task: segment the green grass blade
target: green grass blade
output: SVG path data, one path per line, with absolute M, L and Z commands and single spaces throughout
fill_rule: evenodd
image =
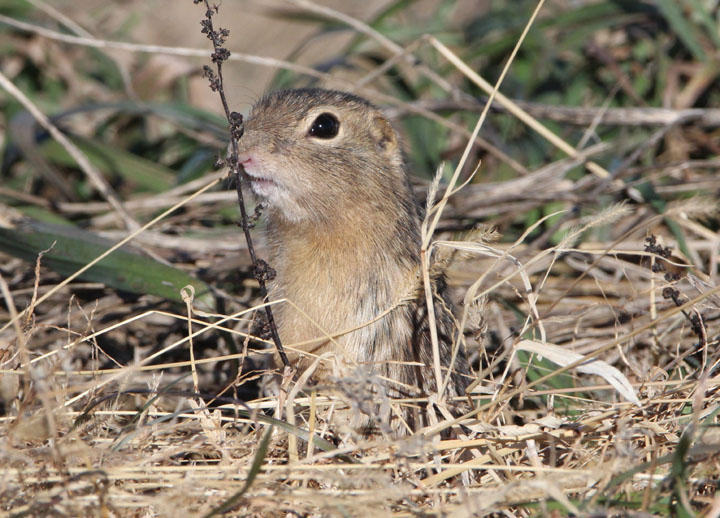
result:
M 43 223 L 28 220 L 14 228 L 0 228 L 0 251 L 7 253 L 33 263 L 40 252 L 50 249 L 43 257 L 42 263 L 58 273 L 67 276 L 72 274 L 93 260 L 111 247 L 113 243 L 87 231 L 72 226 Z M 126 248 L 117 250 L 81 275 L 82 279 L 93 282 L 100 282 L 111 288 L 138 294 L 149 294 L 182 303 L 180 291 L 185 285 L 192 285 L 195 289 L 195 300 L 204 309 L 212 309 L 215 305 L 209 286 L 186 272 L 170 266 L 165 265 Z
M 260 471 L 262 464 L 267 453 L 270 440 L 272 436 L 273 427 L 269 427 L 264 434 L 257 451 L 255 455 L 243 487 L 220 505 L 205 515 L 204 518 L 209 518 L 224 513 L 233 508 L 240 499 L 250 487 Z
M 685 47 L 689 50 L 698 61 L 706 62 L 708 57 L 699 40 L 696 35 L 697 30 L 691 24 L 685 16 L 678 0 L 657 0 L 657 5 L 659 10 Z
M 155 192 L 164 192 L 175 184 L 175 173 L 170 169 L 117 147 L 106 144 L 98 140 L 74 136 L 72 140 L 87 156 L 91 163 L 107 176 L 116 175 L 135 185 L 142 191 Z M 55 140 L 48 140 L 41 147 L 47 159 L 57 164 L 68 166 L 76 166 L 75 162 Z

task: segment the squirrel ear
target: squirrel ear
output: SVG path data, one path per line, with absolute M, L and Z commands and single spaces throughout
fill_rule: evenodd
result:
M 398 145 L 397 135 L 394 129 L 388 120 L 381 116 L 377 116 L 373 118 L 372 128 L 372 132 L 375 143 L 379 151 L 383 153 L 394 152 Z

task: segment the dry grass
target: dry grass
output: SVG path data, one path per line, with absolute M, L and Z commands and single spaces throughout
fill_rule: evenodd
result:
M 208 215 L 234 203 L 222 193 L 197 193 L 217 184 L 217 177 L 196 181 L 191 187 L 122 201 L 125 210 L 144 223 L 127 238 L 155 255 L 225 286 L 232 280 L 234 296 L 218 290 L 216 310 L 194 308 L 192 294 L 186 293 L 186 307 L 107 289 L 102 285 L 59 276 L 42 267 L 3 255 L 0 286 L 5 306 L 0 334 L 0 509 L 9 516 L 208 516 L 225 512 L 234 516 L 432 516 L 629 515 L 720 516 L 718 412 L 720 309 L 717 160 L 655 155 L 653 162 L 608 170 L 594 161 L 622 144 L 624 157 L 653 147 L 650 141 L 574 147 L 552 133 L 541 134 L 569 156 L 505 181 L 459 183 L 469 177 L 461 163 L 440 192 L 418 180 L 418 195 L 430 193 L 435 209 L 428 218 L 426 249 L 446 262 L 465 334 L 458 341 L 474 361 L 477 379 L 470 397 L 475 410 L 456 420 L 450 416 L 404 439 L 333 433 L 331 414 L 344 406 L 361 404 L 361 390 L 332 391 L 301 378 L 277 399 L 251 399 L 261 373 L 243 367 L 243 360 L 263 354 L 247 348 L 260 313 L 255 282 L 234 273 L 249 266 L 236 231 L 208 243 L 208 239 L 174 235 L 173 228 L 201 230 Z M 427 37 L 411 45 L 408 54 L 387 39 L 378 39 L 394 64 L 411 55 L 420 58 L 432 49 L 481 89 L 481 77 L 439 41 Z M 114 193 L 92 203 L 60 203 L 55 209 L 64 214 L 85 214 L 94 227 L 119 242 Z M 426 106 L 404 102 L 365 85 L 358 93 L 437 120 L 466 140 L 472 133 L 456 119 L 442 118 Z M 696 136 L 703 132 L 703 108 L 683 127 L 669 121 L 654 137 L 672 151 L 686 144 L 681 130 Z M 511 240 L 501 240 L 486 228 L 467 230 L 490 214 L 496 227 L 507 230 L 533 211 L 539 216 L 523 220 L 523 231 Z M 537 132 L 543 123 L 506 97 L 495 101 Z M 407 67 L 444 88 L 442 66 Z M 379 35 L 356 20 L 354 28 L 372 39 Z M 494 161 L 505 157 L 474 137 Z M 325 76 L 328 86 L 349 86 L 347 80 Z M 165 207 L 173 207 L 148 221 L 148 214 Z M 86 44 L 94 38 L 84 34 L 73 44 Z M 604 111 L 598 109 L 593 124 L 600 124 Z M 381 65 L 366 75 L 371 83 Z M 9 208 L 2 221 L 15 219 Z M 567 174 L 585 167 L 589 174 Z M 361 386 L 368 380 L 346 380 Z

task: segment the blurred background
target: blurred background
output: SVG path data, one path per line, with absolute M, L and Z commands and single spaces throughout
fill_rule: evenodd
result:
M 223 2 L 218 24 L 232 31 L 227 45 L 235 59 L 225 66 L 227 91 L 232 108 L 244 113 L 263 92 L 281 87 L 315 85 L 354 90 L 387 108 L 404 135 L 413 173 L 428 179 L 441 162 L 457 160 L 486 94 L 419 38 L 430 33 L 455 50 L 468 66 L 493 83 L 536 3 L 529 1 L 473 1 L 409 0 L 354 2 L 266 1 L 235 0 Z M 219 102 L 200 72 L 207 58 L 186 55 L 209 47 L 199 28 L 202 8 L 190 1 L 162 0 L 135 2 L 1 0 L 0 13 L 10 18 L 0 24 L 3 43 L 0 56 L 3 73 L 74 138 L 90 139 L 86 144 L 130 152 L 128 158 L 152 161 L 160 177 L 181 183 L 206 172 L 223 141 Z M 615 107 L 688 109 L 717 106 L 718 13 L 715 3 L 691 1 L 548 0 L 502 85 L 502 93 L 514 99 L 538 104 L 529 113 L 574 146 L 613 141 L 614 157 L 599 157 L 610 169 L 661 160 L 672 163 L 716 155 L 718 148 L 717 134 L 706 116 L 698 129 L 678 131 L 678 113 L 601 112 Z M 485 160 L 476 181 L 502 180 L 566 155 L 497 105 L 482 131 L 483 145 L 472 158 Z M 3 93 L 0 118 L 4 147 L 2 177 L 7 187 L 33 179 L 33 189 L 39 194 L 48 182 L 29 171 L 11 121 L 21 111 L 16 101 Z M 45 169 L 70 186 L 60 198 L 93 199 L 80 192 L 84 175 L 74 174 L 72 165 L 44 156 Z M 123 183 L 123 160 L 104 168 L 125 196 L 137 186 Z M 403 60 L 379 68 L 401 48 L 408 48 L 418 61 L 415 65 Z M 633 157 L 632 153 L 662 125 L 667 129 Z M 98 105 L 115 103 L 113 108 L 102 110 Z M 77 38 L 64 42 L 58 33 Z M 214 134 L 198 124 L 211 124 Z M 121 41 L 132 45 L 118 50 Z

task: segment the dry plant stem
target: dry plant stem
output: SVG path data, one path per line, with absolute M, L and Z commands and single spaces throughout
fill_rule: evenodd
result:
M 381 45 L 395 54 L 402 53 L 403 49 L 393 41 L 363 22 L 344 13 L 308 0 L 284 0 L 284 2 L 294 5 L 306 10 L 319 14 L 328 18 L 337 20 L 348 25 L 358 32 L 367 36 L 375 40 Z
M 212 60 L 215 65 L 216 73 L 215 84 L 211 78 L 211 88 L 218 92 L 229 127 L 229 134 L 231 149 L 231 155 L 229 161 L 231 172 L 235 176 L 236 189 L 241 216 L 241 223 L 252 264 L 254 275 L 259 284 L 263 300 L 267 300 L 266 275 L 267 265 L 259 260 L 254 249 L 242 188 L 243 179 L 238 158 L 238 140 L 243 133 L 236 134 L 237 123 L 230 111 L 225 92 L 222 70 L 222 64 L 231 53 L 222 47 L 224 37 L 221 29 L 215 30 L 212 21 L 213 12 L 217 12 L 217 7 L 211 8 L 209 1 L 203 0 L 206 10 L 205 23 L 204 27 L 213 46 Z M 282 362 L 285 367 L 290 367 L 290 363 L 281 342 L 271 307 L 266 305 L 265 310 L 272 338 Z M 242 121 L 240 117 L 239 122 L 241 128 Z M 199 0 L 193 0 L 197 4 Z
M 427 36 L 430 43 L 447 59 L 466 75 L 473 82 L 491 96 L 487 103 L 489 103 L 494 96 L 505 109 L 545 138 L 552 144 L 571 157 L 577 157 L 577 150 L 548 129 L 522 109 L 510 99 L 498 92 L 493 92 L 493 87 L 478 74 L 471 69 L 455 54 L 446 46 L 433 36 Z M 608 178 L 611 173 L 593 161 L 586 164 L 587 169 L 600 178 Z
M 157 195 L 143 195 L 125 200 L 124 206 L 134 211 L 145 210 L 156 210 L 174 205 L 183 199 L 186 194 L 200 188 L 208 182 L 217 179 L 224 179 L 227 175 L 227 171 L 219 171 L 215 173 L 207 174 L 202 177 Z M 54 205 L 64 214 L 88 214 L 93 215 L 105 213 L 111 208 L 107 202 L 64 202 Z M 235 197 L 234 193 L 227 191 L 217 191 L 194 198 L 194 203 L 214 203 L 229 202 Z M 46 207 L 51 206 L 45 199 L 32 196 L 25 196 L 20 198 L 21 193 L 11 193 L 0 187 L 0 194 L 12 195 L 27 202 Z
M 498 261 L 508 260 L 517 266 L 517 271 L 506 276 L 480 294 L 477 291 L 491 270 L 485 271 L 468 289 L 464 297 L 463 308 L 459 329 L 464 329 L 467 323 L 468 315 L 468 309 L 472 303 L 509 280 L 517 274 L 521 276 L 529 305 L 541 332 L 541 341 L 546 342 L 546 335 L 533 298 L 532 286 L 525 270 L 533 263 L 542 259 L 545 255 L 553 253 L 552 249 L 543 252 L 523 265 L 510 253 L 514 248 L 524 241 L 527 236 L 548 219 L 565 211 L 559 211 L 547 215 L 537 221 L 532 225 L 504 252 L 496 255 Z M 508 349 L 505 353 L 495 358 L 492 363 L 485 368 L 467 388 L 466 392 L 470 392 L 507 356 L 513 352 Z M 459 347 L 464 338 L 460 331 L 454 344 L 454 348 Z M 530 317 L 528 317 L 519 333 L 520 336 L 527 330 Z M 509 363 L 501 377 L 506 377 L 509 367 Z M 492 398 L 497 399 L 497 392 Z
M 236 180 L 236 189 L 238 198 L 238 202 L 241 212 L 241 220 L 249 254 L 253 265 L 253 269 L 258 272 L 255 277 L 260 285 L 261 295 L 263 300 L 267 300 L 267 290 L 265 282 L 265 273 L 259 270 L 259 262 L 254 249 L 249 227 L 248 216 L 245 208 L 241 184 L 241 175 L 237 163 L 237 159 L 234 159 L 235 164 L 232 166 L 235 170 Z M 279 336 L 271 307 L 266 305 L 265 310 L 272 338 L 282 362 L 285 367 L 291 366 L 283 347 Z M 236 139 L 232 139 L 234 156 L 237 157 L 238 152 Z
M 86 37 L 93 37 L 90 33 L 77 23 L 55 8 L 40 0 L 25 0 L 35 7 L 58 21 L 77 34 Z
M 548 105 L 514 99 L 513 103 L 535 118 L 544 119 L 580 126 L 587 126 L 597 120 L 599 125 L 608 126 L 663 126 L 691 119 L 697 126 L 704 128 L 714 128 L 720 126 L 720 108 L 691 108 L 681 109 L 648 107 L 644 108 L 630 107 L 581 107 Z M 428 99 L 408 103 L 412 108 L 433 111 L 449 111 L 480 112 L 485 104 L 477 100 Z M 396 108 L 389 112 L 393 116 L 398 117 L 411 112 L 406 108 Z M 510 112 L 507 108 L 499 104 L 494 108 L 502 112 Z
M 447 92 L 456 94 L 458 90 L 448 81 L 418 60 L 414 55 L 407 54 L 402 47 L 367 24 L 346 14 L 328 7 L 319 5 L 313 1 L 307 0 L 283 0 L 287 3 L 290 3 L 312 12 L 320 14 L 329 18 L 337 20 L 348 25 L 358 32 L 365 35 L 379 43 L 383 47 L 387 49 L 396 56 L 401 56 L 403 60 L 413 67 Z
M 192 318 L 193 312 L 194 288 L 191 284 L 181 289 L 182 297 L 186 305 L 188 334 L 188 341 L 190 356 L 190 364 L 192 376 L 194 391 L 199 394 L 199 384 L 194 353 L 193 330 L 192 324 L 194 323 Z
M 665 126 L 691 120 L 699 126 L 711 128 L 720 126 L 720 109 L 714 108 L 694 108 L 680 109 L 649 107 L 638 108 L 638 107 L 609 108 L 558 106 L 552 106 L 536 103 L 516 101 L 517 105 L 535 117 L 548 119 L 560 122 L 584 126 L 590 123 L 601 114 L 599 124 L 604 125 L 627 126 Z
M 619 88 L 617 84 L 607 96 L 605 101 L 597 112 L 595 117 L 589 123 L 575 147 L 577 151 L 581 151 L 587 144 L 592 137 L 597 135 L 596 131 L 604 115 L 609 108 L 612 101 L 615 97 Z
M 366 86 L 389 70 L 400 61 L 409 59 L 418 48 L 426 43 L 425 37 L 420 37 L 407 45 L 400 53 L 396 53 L 379 66 L 352 85 L 352 90 L 368 90 Z M 432 111 L 422 109 L 418 111 L 408 110 L 408 106 L 416 105 L 416 103 L 407 103 L 373 93 L 388 103 L 398 105 L 398 108 L 383 110 L 389 117 L 393 117 L 392 113 L 417 113 L 453 131 L 465 134 L 468 138 L 471 134 L 465 128 L 439 117 Z M 529 173 L 525 167 L 488 141 L 477 135 L 475 142 L 490 154 L 507 164 L 521 175 L 525 175 Z M 439 85 L 449 92 L 453 91 L 452 87 L 445 88 L 442 83 Z
M 98 192 L 107 200 L 120 215 L 128 229 L 134 230 L 140 227 L 134 219 L 124 208 L 121 201 L 115 194 L 110 186 L 82 152 L 61 132 L 52 123 L 5 75 L 0 72 L 0 85 L 29 111 L 35 119 L 70 155 L 80 167 Z
M 426 298 L 427 303 L 438 391 L 441 398 L 446 384 L 450 379 L 449 374 L 452 369 L 452 363 L 448 367 L 448 374 L 443 385 L 440 368 L 438 340 L 431 289 L 429 282 L 429 252 L 431 248 L 431 240 L 450 195 L 454 192 L 454 188 L 464 167 L 476 138 L 496 95 L 499 95 L 498 90 L 529 30 L 544 4 L 544 0 L 540 0 L 527 23 L 504 67 L 495 85 L 490 92 L 490 96 L 476 124 L 471 137 L 466 146 L 462 156 L 449 182 L 444 195 L 436 207 L 432 209 L 435 213 L 430 225 L 424 222 L 422 230 L 422 241 L 421 256 Z
M 136 365 L 119 369 L 115 369 L 112 374 L 102 381 L 97 382 L 92 388 L 83 391 L 74 396 L 63 403 L 62 407 L 69 407 L 92 392 L 97 390 L 102 387 L 119 379 L 125 374 L 138 370 L 147 365 L 157 358 L 187 342 L 189 337 L 194 338 L 210 330 L 215 330 L 225 323 L 257 309 L 258 308 L 248 308 L 228 316 L 224 316 L 215 322 L 211 323 L 203 323 L 204 327 L 201 329 L 193 332 L 188 336 L 179 339 L 160 350 L 153 353 L 141 360 L 138 360 Z M 130 322 L 147 316 L 152 312 L 148 312 L 141 315 L 127 319 L 125 322 L 113 325 L 95 334 L 118 328 Z M 74 344 L 84 341 L 85 337 L 75 341 Z M 201 363 L 201 360 L 196 360 L 196 364 Z M 30 361 L 32 363 L 37 359 L 34 359 Z
M 88 342 L 100 336 L 133 323 L 155 315 L 159 315 L 179 320 L 187 320 L 187 317 L 163 311 L 151 310 L 99 330 L 87 335 L 81 336 L 60 348 L 45 353 L 28 360 L 27 365 L 31 366 L 56 355 L 63 351 L 68 351 L 83 342 Z M 175 347 L 181 345 L 193 337 L 199 336 L 206 331 L 221 331 L 236 334 L 246 339 L 252 336 L 221 325 L 225 322 L 232 321 L 259 308 L 248 308 L 228 317 L 220 315 L 212 315 L 220 319 L 212 323 L 197 319 L 190 319 L 193 323 L 203 327 L 198 331 L 193 331 L 189 336 L 175 342 L 161 351 L 152 355 L 151 360 L 156 358 Z M 194 360 L 196 365 L 234 359 L 244 357 L 241 353 Z M 98 369 L 75 372 L 84 375 L 111 374 L 117 372 L 116 368 Z M 188 361 L 162 363 L 162 368 L 190 367 L 192 362 Z M 154 370 L 160 369 L 161 365 L 143 365 L 133 368 L 139 371 Z M 0 374 L 14 374 L 14 370 L 0 370 Z M 119 369 L 129 369 L 115 362 Z M 20 366 L 25 368 L 25 363 Z
M 313 361 L 310 367 L 305 370 L 291 389 L 287 397 L 285 414 L 289 424 L 295 427 L 295 401 L 299 392 L 303 389 L 308 382 L 310 378 L 322 361 L 330 357 L 332 353 L 325 353 Z M 297 447 L 297 438 L 294 433 L 288 433 L 288 446 L 290 462 L 297 463 L 299 459 Z M 307 446 L 310 447 L 311 439 Z
M 630 229 L 617 238 L 606 248 L 605 253 L 596 258 L 579 276 L 572 281 L 567 289 L 556 298 L 545 311 L 543 318 L 546 318 L 559 303 L 586 277 L 605 255 L 615 248 L 615 246 L 622 242 L 628 237 L 642 228 L 649 228 L 655 223 L 666 217 L 666 214 L 659 214 L 649 219 L 640 227 L 634 227 Z
M 132 52 L 137 52 L 161 54 L 180 56 L 206 58 L 208 53 L 207 49 L 202 49 L 156 45 L 146 45 L 119 41 L 105 40 L 89 37 L 79 37 L 61 33 L 42 27 L 17 20 L 13 18 L 0 14 L 0 22 L 11 26 L 43 37 L 70 44 L 102 49 L 107 48 L 117 49 Z M 257 65 L 290 70 L 321 79 L 328 75 L 310 68 L 277 59 L 238 53 L 234 53 L 228 60 L 245 62 Z
M 720 292 L 720 285 L 688 301 L 680 306 L 676 306 L 662 313 L 655 319 L 633 330 L 627 334 L 601 346 L 584 358 L 557 369 L 548 374 L 530 382 L 523 386 L 515 389 L 506 394 L 506 399 L 517 397 L 529 389 L 545 382 L 557 375 L 573 369 L 579 365 L 595 359 L 599 359 L 599 355 L 628 341 L 671 317 L 688 309 Z M 496 402 L 489 402 L 451 421 L 446 421 L 435 427 L 429 428 L 426 432 L 428 436 L 439 433 L 444 430 L 460 423 L 465 419 L 475 416 L 493 406 Z
M 24 375 L 29 377 L 30 367 L 30 363 L 25 334 L 22 328 L 12 294 L 7 283 L 0 273 L 0 292 L 5 300 L 9 312 L 13 320 L 17 337 L 17 347 L 20 354 Z
M 34 364 L 55 355 L 60 351 L 68 350 L 82 342 L 90 340 L 135 321 L 145 318 L 151 315 L 163 315 L 168 317 L 187 320 L 188 317 L 162 311 L 152 310 L 130 318 L 122 322 L 111 325 L 89 335 L 80 337 L 58 349 L 35 357 L 29 363 Z M 247 338 L 252 336 L 223 326 L 224 322 L 236 319 L 251 312 L 258 310 L 271 303 L 266 303 L 261 305 L 242 310 L 230 316 L 213 314 L 203 314 L 207 316 L 217 318 L 215 322 L 211 323 L 191 318 L 192 323 L 205 327 L 201 330 L 190 333 L 193 338 L 206 331 L 219 330 Z M 350 329 L 331 335 L 319 326 L 316 327 L 328 341 L 333 341 L 338 337 L 362 328 L 379 320 L 396 308 L 402 302 L 398 302 L 369 321 Z M 164 349 L 155 353 L 142 361 L 150 361 L 170 350 L 188 341 L 188 336 L 175 342 Z M 195 360 L 196 364 L 218 361 L 222 359 L 233 359 L 243 357 L 240 355 L 228 355 L 224 357 L 215 357 L 204 360 Z M 177 362 L 167 365 L 171 367 L 190 366 L 189 362 Z M 291 344 L 296 347 L 301 347 L 315 341 L 311 340 Z M 292 305 L 292 302 L 286 299 L 282 299 L 271 302 L 273 304 L 286 303 Z M 157 368 L 156 365 L 146 369 L 142 367 L 135 367 L 139 370 L 146 370 Z M 271 341 L 265 341 L 257 337 L 253 338 L 271 345 Z M 102 371 L 95 370 L 87 373 L 94 374 Z M 294 352 L 302 353 L 301 349 L 293 349 Z M 294 310 L 302 311 L 297 306 L 293 305 Z M 333 342 L 337 347 L 341 347 L 341 343 Z M 197 310 L 193 311 L 197 314 L 202 314 Z M 317 356 L 309 354 L 313 358 L 317 358 Z

